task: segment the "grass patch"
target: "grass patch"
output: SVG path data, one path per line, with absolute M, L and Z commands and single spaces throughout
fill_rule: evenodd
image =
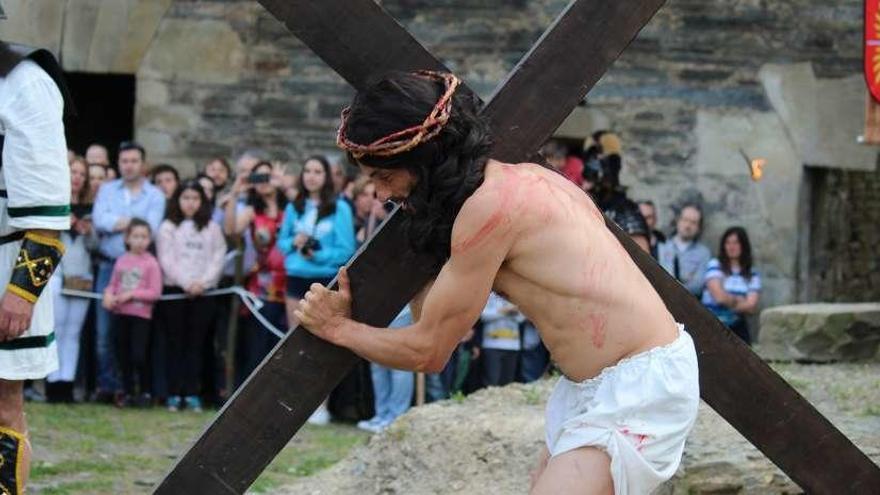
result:
M 862 415 L 867 416 L 880 416 L 880 405 L 872 405 L 865 407 L 862 411 Z
M 40 495 L 67 495 L 93 493 L 111 493 L 113 490 L 113 485 L 111 481 L 107 480 L 76 480 L 78 481 L 61 482 L 56 485 L 48 486 L 39 490 Z
M 880 415 L 880 404 L 872 403 L 870 399 L 876 395 L 876 390 L 880 389 L 880 380 L 873 380 L 867 383 L 860 383 L 856 384 L 843 382 L 831 384 L 828 389 L 830 393 L 834 398 L 841 409 L 848 411 L 860 412 L 867 415 Z
M 28 404 L 26 408 L 34 454 L 29 493 L 50 494 L 130 494 L 151 493 L 153 487 L 170 468 L 175 459 L 192 443 L 214 416 L 213 414 L 173 413 L 160 408 L 119 410 L 113 407 L 93 404 L 67 405 Z M 365 442 L 369 435 L 349 425 L 332 424 L 324 427 L 305 426 L 281 452 L 253 485 L 251 492 L 266 493 L 299 477 L 310 475 L 339 461 L 354 446 Z
M 295 476 L 300 477 L 308 476 L 334 464 L 337 460 L 328 456 L 317 455 L 317 456 L 305 459 L 301 462 L 291 467 L 287 468 L 286 472 Z

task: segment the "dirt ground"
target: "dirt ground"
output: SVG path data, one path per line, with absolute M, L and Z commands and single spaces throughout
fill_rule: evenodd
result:
M 388 430 L 373 437 L 367 444 L 353 449 L 347 457 L 333 467 L 285 486 L 278 493 L 318 495 L 415 494 L 512 494 L 527 493 L 528 475 L 543 440 L 543 406 L 553 382 L 547 380 L 534 384 L 488 389 L 468 397 L 412 409 Z M 777 494 L 802 492 L 793 483 L 719 416 L 703 403 L 696 427 L 689 439 L 681 468 L 675 477 L 658 490 L 657 494 Z M 781 364 L 773 366 L 873 460 L 880 463 L 880 364 L 797 365 Z

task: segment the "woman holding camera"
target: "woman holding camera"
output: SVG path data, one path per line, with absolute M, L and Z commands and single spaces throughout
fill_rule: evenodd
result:
M 286 298 L 287 316 L 290 326 L 294 327 L 293 311 L 297 309 L 300 301 L 313 283 L 328 285 L 339 269 L 355 252 L 355 241 L 353 215 L 348 202 L 335 192 L 328 160 L 317 154 L 307 159 L 299 176 L 300 192 L 294 201 L 287 206 L 278 240 L 278 248 L 285 256 L 285 265 L 287 276 Z M 326 424 L 330 418 L 325 401 L 308 420 L 314 424 Z
M 348 203 L 336 195 L 331 178 L 330 166 L 325 157 L 317 155 L 306 160 L 299 178 L 300 194 L 286 209 L 278 240 L 278 247 L 285 256 L 285 265 L 287 276 L 287 295 L 286 300 L 288 321 L 293 322 L 293 312 L 312 283 L 328 284 L 340 268 L 355 252 L 355 241 L 352 211 Z
M 237 236 L 247 232 L 256 252 L 256 262 L 247 276 L 246 287 L 264 303 L 259 313 L 282 332 L 288 327 L 285 306 L 285 294 L 286 274 L 284 266 L 284 255 L 277 249 L 276 241 L 287 201 L 286 196 L 280 188 L 283 174 L 281 168 L 262 160 L 254 166 L 250 174 L 237 177 L 232 190 L 238 197 L 246 192 L 244 208 L 234 213 L 236 200 L 226 202 L 226 212 L 227 231 Z M 250 316 L 242 339 L 243 355 L 243 364 L 239 374 L 241 379 L 247 377 L 278 341 L 277 337 L 262 327 L 257 319 Z

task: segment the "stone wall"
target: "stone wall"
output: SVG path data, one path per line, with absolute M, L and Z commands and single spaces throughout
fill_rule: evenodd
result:
M 564 129 L 567 136 L 590 133 L 589 125 L 616 129 L 622 136 L 626 162 L 622 178 L 635 197 L 657 201 L 663 226 L 672 222 L 672 207 L 692 198 L 704 201 L 707 211 L 705 242 L 715 251 L 719 232 L 733 224 L 743 224 L 752 235 L 758 266 L 766 282 L 763 305 L 795 301 L 800 280 L 797 265 L 807 259 L 809 243 L 803 243 L 803 165 L 864 170 L 876 170 L 876 149 L 854 145 L 862 120 L 861 45 L 862 0 L 844 0 L 830 4 L 820 0 L 669 0 L 588 96 L 587 103 Z M 9 15 L 42 20 L 44 30 L 22 30 L 0 20 L 0 38 L 42 42 L 60 50 L 65 64 L 77 70 L 137 72 L 136 137 L 146 144 L 155 160 L 171 162 L 189 172 L 213 155 L 233 155 L 253 145 L 266 148 L 279 158 L 295 164 L 313 152 L 335 153 L 333 138 L 340 108 L 351 98 L 351 89 L 258 4 L 249 0 L 202 1 L 186 0 L 4 0 Z M 566 0 L 382 0 L 382 5 L 485 99 L 564 6 Z M 757 184 L 749 180 L 743 153 L 768 159 L 766 178 Z
M 880 195 L 880 173 L 817 169 L 810 172 L 813 189 L 810 258 L 810 300 L 834 302 L 867 302 L 880 300 Z
M 4 0 L 3 4 L 9 20 L 0 21 L 0 39 L 39 46 L 52 50 L 57 55 L 66 71 L 79 71 L 97 73 L 121 73 L 132 74 L 136 72 L 153 38 L 156 28 L 173 0 Z
M 350 100 L 353 93 L 347 84 L 254 1 L 194 2 L 177 0 L 166 13 L 138 75 L 137 138 L 161 154 L 163 160 L 190 168 L 214 155 L 231 155 L 253 146 L 265 147 L 280 159 L 295 162 L 314 152 L 336 153 L 333 136 L 341 108 Z M 499 2 L 467 2 L 468 8 L 459 8 L 462 2 L 383 2 L 387 9 L 485 98 L 549 23 L 564 2 L 557 0 L 540 2 L 515 2 L 502 9 Z

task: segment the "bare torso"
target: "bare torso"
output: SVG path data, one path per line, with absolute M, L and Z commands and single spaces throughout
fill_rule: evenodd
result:
M 511 165 L 491 160 L 487 163 L 484 183 L 473 195 L 487 194 L 498 199 L 498 212 L 475 236 L 453 245 L 453 251 L 472 248 L 493 229 L 503 225 L 511 231 L 512 241 L 494 281 L 493 289 L 513 302 L 538 329 L 555 362 L 569 379 L 579 381 L 592 377 L 623 358 L 673 341 L 678 333 L 673 318 L 656 292 L 606 226 L 599 210 L 583 192 L 561 175 L 534 164 Z M 492 249 L 491 245 L 482 245 L 479 249 Z

